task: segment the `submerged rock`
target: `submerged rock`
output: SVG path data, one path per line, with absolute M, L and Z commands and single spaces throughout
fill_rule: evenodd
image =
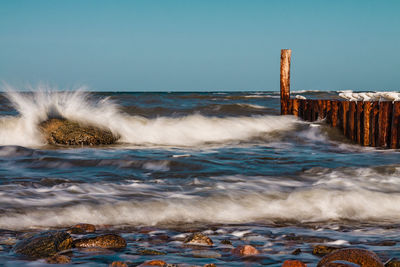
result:
M 79 234 L 94 233 L 96 230 L 95 226 L 91 224 L 80 223 L 73 226 L 68 229 L 67 232 L 71 234 Z
M 393 258 L 391 259 L 387 262 L 385 263 L 385 267 L 400 267 L 400 260 L 396 259 L 397 258 Z
M 149 260 L 151 261 L 147 261 L 137 266 L 138 267 L 153 266 L 164 266 L 168 264 L 164 261 L 160 260 Z
M 51 257 L 46 259 L 46 263 L 53 264 L 66 264 L 71 262 L 71 258 L 67 256 L 63 255 L 55 255 Z
M 166 255 L 166 253 L 164 252 L 159 251 L 151 249 L 143 248 L 139 249 L 138 248 L 137 253 L 140 255 Z
M 254 247 L 250 245 L 242 245 L 232 250 L 232 252 L 233 254 L 239 256 L 248 256 L 255 255 L 259 254 L 259 251 Z
M 90 238 L 86 238 L 78 239 L 73 242 L 73 245 L 78 248 L 104 248 L 117 249 L 126 247 L 126 240 L 120 236 L 115 234 L 106 234 L 99 236 Z
M 185 239 L 184 243 L 191 245 L 210 246 L 214 245 L 213 244 L 213 241 L 207 236 L 201 233 L 195 233 L 193 234 L 192 234 Z
M 329 254 L 322 258 L 320 262 L 318 263 L 317 267 L 330 266 L 329 263 L 333 263 L 338 261 L 342 261 L 357 264 L 362 267 L 382 267 L 384 266 L 377 255 L 373 252 L 365 249 L 349 248 L 345 249 L 340 249 L 333 252 Z
M 338 247 L 322 245 L 317 245 L 315 246 L 314 246 L 312 254 L 319 256 L 324 256 L 330 253 L 339 249 Z
M 298 260 L 286 260 L 282 265 L 282 267 L 306 267 L 308 266 L 304 263 Z
M 113 267 L 128 267 L 128 264 L 122 261 L 115 261 L 113 262 L 108 266 Z
M 43 232 L 21 241 L 16 244 L 13 250 L 16 254 L 18 254 L 33 258 L 46 258 L 54 255 L 61 251 L 66 250 L 71 248 L 73 241 L 71 237 L 68 233 L 61 231 L 46 231 L 48 232 Z
M 39 126 L 49 144 L 62 145 L 87 145 L 91 146 L 96 145 L 107 145 L 115 143 L 118 139 L 110 130 L 104 129 L 99 128 L 94 126 L 82 125 L 76 122 L 71 121 L 63 119 L 50 119 L 41 123 Z

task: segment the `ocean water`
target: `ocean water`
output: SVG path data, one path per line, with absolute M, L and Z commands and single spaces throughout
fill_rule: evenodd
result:
M 237 92 L 137 93 L 87 92 L 79 91 L 69 92 L 42 91 L 33 93 L 0 93 L 0 266 L 41 266 L 44 260 L 28 261 L 12 254 L 12 246 L 27 233 L 37 232 L 49 229 L 64 229 L 76 223 L 90 223 L 96 225 L 100 233 L 117 232 L 128 241 L 127 249 L 115 251 L 87 251 L 72 249 L 72 265 L 105 266 L 115 260 L 125 261 L 134 266 L 150 259 L 160 259 L 172 264 L 202 265 L 213 262 L 218 266 L 280 266 L 286 259 L 299 259 L 314 267 L 321 258 L 312 254 L 313 247 L 318 244 L 367 248 L 377 253 L 383 261 L 400 256 L 400 160 L 399 151 L 360 147 L 346 140 L 338 130 L 327 127 L 323 121 L 308 123 L 291 116 L 279 116 L 279 92 Z M 38 128 L 38 123 L 55 116 L 60 116 L 83 123 L 88 123 L 107 128 L 120 137 L 116 145 L 94 147 L 68 147 L 47 145 Z M 195 248 L 186 246 L 181 242 L 189 233 L 198 231 L 206 234 L 215 242 L 211 248 Z M 260 251 L 260 255 L 242 258 L 232 255 L 231 248 L 250 243 Z M 305 92 L 295 93 L 311 98 L 338 98 L 338 92 Z M 145 248 L 161 251 L 166 255 L 143 255 L 139 252 Z M 223 244 L 222 240 L 231 240 L 232 246 Z M 298 248 L 302 251 L 298 256 L 291 253 Z

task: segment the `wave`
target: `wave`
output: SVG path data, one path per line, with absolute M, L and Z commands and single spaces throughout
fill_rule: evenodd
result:
M 18 184 L 5 184 L 0 186 L 0 229 L 23 229 L 31 227 L 62 227 L 81 222 L 97 224 L 124 225 L 149 225 L 199 222 L 212 224 L 225 223 L 234 223 L 294 221 L 303 223 L 347 220 L 367 223 L 382 222 L 397 222 L 400 218 L 400 192 L 398 185 L 400 185 L 400 168 L 397 164 L 370 168 L 315 168 L 299 173 L 297 178 L 268 176 L 250 176 L 238 175 L 210 177 L 210 179 L 192 179 L 193 181 L 181 181 L 176 184 L 162 184 L 155 180 L 132 180 L 116 184 L 103 182 L 77 184 L 72 181 L 62 180 L 48 184 L 47 180 L 28 187 Z M 156 164 L 143 165 L 143 168 L 153 169 L 168 168 L 166 161 Z
M 149 119 L 141 116 L 133 116 L 122 112 L 119 106 L 108 98 L 100 99 L 95 99 L 88 93 L 79 90 L 71 92 L 55 92 L 42 90 L 32 93 L 18 93 L 14 91 L 7 91 L 6 96 L 19 114 L 18 116 L 6 116 L 0 118 L 0 145 L 39 146 L 46 144 L 38 128 L 39 123 L 50 118 L 61 117 L 81 123 L 93 125 L 109 129 L 120 138 L 119 142 L 140 145 L 193 146 L 210 143 L 224 143 L 234 141 L 247 141 L 256 137 L 262 137 L 271 132 L 289 130 L 294 128 L 298 120 L 290 116 L 281 117 L 277 116 L 239 117 L 208 117 L 200 115 L 183 116 L 178 118 L 170 117 L 161 117 Z M 253 104 L 252 108 L 263 108 Z
M 118 201 L 112 202 L 92 203 L 68 205 L 64 204 L 59 206 L 14 212 L 4 212 L 0 217 L 0 228 L 7 229 L 21 229 L 33 227 L 51 227 L 66 226 L 81 222 L 100 224 L 123 225 L 148 225 L 201 222 L 214 224 L 219 223 L 239 223 L 261 221 L 279 221 L 318 222 L 332 220 L 390 221 L 397 222 L 400 218 L 399 194 L 391 194 L 361 190 L 344 191 L 338 190 L 313 189 L 296 191 L 290 193 L 270 194 L 255 193 L 251 194 L 233 194 L 208 197 L 186 196 L 165 199 Z M 104 194 L 107 192 L 96 190 L 95 194 Z

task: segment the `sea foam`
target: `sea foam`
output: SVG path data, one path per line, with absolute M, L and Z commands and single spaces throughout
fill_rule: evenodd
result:
M 191 115 L 179 117 L 160 117 L 152 119 L 123 113 L 118 105 L 108 98 L 94 100 L 89 93 L 79 90 L 68 92 L 58 92 L 47 90 L 42 90 L 31 93 L 21 93 L 9 90 L 5 95 L 20 115 L 14 116 L 0 117 L 0 145 L 40 146 L 46 144 L 38 128 L 39 123 L 50 118 L 60 117 L 86 124 L 90 124 L 109 129 L 120 138 L 119 142 L 137 145 L 184 146 L 193 146 L 211 143 L 224 143 L 234 141 L 246 141 L 256 137 L 262 137 L 272 132 L 289 130 L 294 128 L 298 120 L 291 116 L 281 117 L 277 116 L 237 117 L 209 117 L 201 115 Z

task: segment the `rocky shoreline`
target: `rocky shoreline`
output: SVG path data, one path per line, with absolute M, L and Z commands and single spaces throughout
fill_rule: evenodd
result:
M 280 263 L 272 261 L 268 264 L 268 252 L 250 238 L 240 238 L 242 241 L 214 238 L 216 232 L 208 231 L 200 231 L 196 229 L 175 233 L 171 236 L 164 231 L 151 227 L 143 227 L 138 229 L 134 235 L 118 233 L 107 226 L 101 226 L 97 230 L 95 225 L 81 223 L 68 228 L 44 231 L 36 233 L 26 233 L 16 234 L 14 239 L 9 235 L 8 239 L 0 239 L 0 250 L 9 251 L 13 258 L 23 262 L 38 261 L 45 264 L 71 264 L 82 263 L 82 255 L 114 255 L 120 253 L 130 255 L 131 259 L 122 260 L 117 257 L 107 257 L 101 263 L 114 267 L 137 266 L 143 267 L 148 266 L 181 267 L 196 266 L 210 267 L 217 266 L 229 266 L 229 261 L 222 261 L 223 258 L 241 262 L 246 266 L 252 263 L 288 267 L 302 267 L 306 266 L 329 267 L 352 267 L 356 266 L 367 267 L 393 267 L 400 266 L 400 262 L 396 259 L 386 259 L 386 264 L 375 252 L 356 246 L 334 246 L 322 244 L 314 244 L 324 240 L 317 237 L 308 238 L 300 237 L 302 242 L 314 243 L 312 251 L 304 251 L 299 248 L 295 249 Z M 191 257 L 207 261 L 200 265 L 174 261 L 167 257 L 171 253 L 177 253 L 180 247 L 181 251 L 190 251 Z M 309 260 L 304 260 L 304 254 L 309 254 L 320 259 L 316 262 Z M 168 247 L 171 243 L 175 248 L 160 250 L 160 245 Z M 247 232 L 242 232 L 235 235 L 246 237 Z M 384 246 L 390 243 L 384 242 L 376 245 Z M 290 242 L 290 236 L 285 239 Z M 297 238 L 292 237 L 292 241 Z

